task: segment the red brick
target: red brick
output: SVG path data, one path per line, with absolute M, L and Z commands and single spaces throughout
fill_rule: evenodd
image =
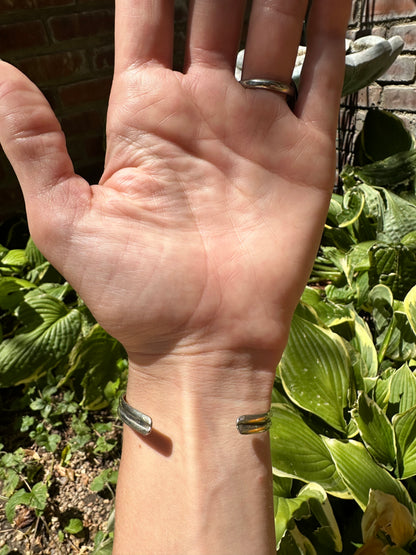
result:
M 83 111 L 79 113 L 71 113 L 60 118 L 62 127 L 67 137 L 78 135 L 83 135 L 88 132 L 95 132 L 104 133 L 104 115 L 96 110 L 92 109 L 87 111 Z
M 31 79 L 40 86 L 47 84 L 56 84 L 64 80 L 73 79 L 84 75 L 89 72 L 89 68 L 85 53 L 82 51 L 73 51 L 71 52 L 63 52 L 39 56 L 20 60 L 17 64 L 19 68 Z
M 38 8 L 57 7 L 75 5 L 75 0 L 35 0 Z
M 68 151 L 73 162 L 76 165 L 83 160 L 100 159 L 104 160 L 104 139 L 103 135 L 98 135 L 94 136 L 86 137 L 81 141 L 78 139 L 68 140 L 67 145 Z
M 383 107 L 390 110 L 407 111 L 414 112 L 416 108 L 416 86 L 403 87 L 396 86 L 398 87 L 391 86 L 393 87 L 385 87 L 383 91 Z
M 412 51 L 416 51 L 416 23 L 409 23 L 411 24 L 394 25 L 390 30 L 388 34 L 389 37 L 395 36 L 399 36 L 403 39 L 405 43 L 404 50 L 414 52 Z
M 65 86 L 59 88 L 59 94 L 62 104 L 67 107 L 79 105 L 106 99 L 108 98 L 111 86 L 112 78 L 102 78 L 98 79 L 85 81 Z
M 114 14 L 112 10 L 97 10 L 95 11 L 69 14 L 64 16 L 56 16 L 49 18 L 48 23 L 52 32 L 53 37 L 55 41 L 62 41 L 74 39 L 79 39 L 93 36 L 101 34 L 112 33 L 114 28 Z
M 92 55 L 92 63 L 95 70 L 99 71 L 107 69 L 112 69 L 114 66 L 114 47 L 111 43 L 111 45 L 107 45 L 99 48 L 94 49 Z
M 379 81 L 384 82 L 409 83 L 413 81 L 415 77 L 416 62 L 416 58 L 412 56 L 399 56 L 393 65 L 380 77 Z
M 0 52 L 3 52 L 15 50 L 21 50 L 27 48 L 34 48 L 44 46 L 48 44 L 47 36 L 43 25 L 41 21 L 37 20 L 0 26 Z
M 10 11 L 11 12 L 18 10 L 30 9 L 36 7 L 36 0 L 0 0 L 0 13 L 5 14 Z
M 364 107 L 373 107 L 379 105 L 380 101 L 381 101 L 382 87 L 376 84 L 374 84 L 366 88 L 360 90 L 357 95 L 357 106 Z
M 414 0 L 375 0 L 374 10 L 374 14 L 377 19 L 381 19 L 383 18 L 387 20 L 392 19 L 395 17 L 407 17 L 416 15 L 416 8 Z

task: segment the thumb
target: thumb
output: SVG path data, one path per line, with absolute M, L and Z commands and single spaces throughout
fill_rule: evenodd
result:
M 72 163 L 67 151 L 65 139 L 59 123 L 46 99 L 34 84 L 18 70 L 9 64 L 1 61 L 0 66 L 0 142 L 19 180 L 25 200 L 27 212 L 32 234 L 44 235 L 40 229 L 43 224 L 46 233 L 50 214 L 44 212 L 49 208 L 56 214 L 60 207 L 67 209 L 71 204 L 69 197 L 74 197 L 74 189 L 79 187 L 79 192 L 86 189 L 86 184 L 83 179 L 75 175 Z M 65 196 L 61 193 L 65 188 Z

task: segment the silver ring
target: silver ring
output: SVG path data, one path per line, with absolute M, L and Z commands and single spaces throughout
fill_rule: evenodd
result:
M 256 78 L 257 79 L 247 79 L 239 81 L 244 88 L 253 89 L 262 89 L 271 91 L 277 93 L 296 98 L 297 94 L 296 86 L 293 82 L 288 84 L 273 80 Z

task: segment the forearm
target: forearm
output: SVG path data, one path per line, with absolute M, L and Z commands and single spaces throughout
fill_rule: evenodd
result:
M 123 450 L 116 498 L 116 527 L 114 555 L 188 555 L 210 554 L 223 555 L 268 555 L 275 552 L 271 469 L 268 433 L 245 436 L 238 433 L 235 422 L 239 415 L 266 412 L 269 408 L 273 374 L 269 369 L 259 367 L 257 373 L 250 368 L 237 369 L 230 360 L 225 361 L 229 369 L 222 368 L 219 355 L 198 362 L 181 360 L 181 368 L 176 368 L 179 363 L 164 359 L 154 363 L 161 367 L 156 379 L 153 366 L 140 371 L 131 363 L 127 395 L 129 404 L 153 417 L 153 432 L 145 439 L 126 427 L 124 431 Z

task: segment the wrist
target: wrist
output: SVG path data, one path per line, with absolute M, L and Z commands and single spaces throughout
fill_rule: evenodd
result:
M 232 555 L 271 554 L 275 552 L 274 539 L 272 480 L 268 432 L 243 437 L 236 428 L 236 419 L 243 414 L 265 412 L 269 409 L 271 391 L 274 379 L 274 364 L 261 364 L 258 358 L 238 356 L 222 353 L 213 353 L 198 357 L 180 356 L 175 353 L 162 358 L 130 358 L 130 369 L 126 396 L 130 405 L 153 418 L 153 431 L 148 437 L 140 436 L 126 426 L 124 432 L 122 461 L 118 485 L 119 491 L 123 491 L 123 503 L 117 504 L 115 553 L 129 554 L 127 522 L 131 519 L 135 524 L 135 534 L 143 537 L 143 553 L 207 554 Z M 161 538 L 154 534 L 155 523 L 173 519 L 170 507 L 174 507 L 174 533 L 163 538 L 163 548 L 160 549 Z M 162 504 L 152 501 L 157 499 L 164 499 Z
M 218 427 L 218 433 L 223 433 L 229 427 L 235 433 L 236 419 L 244 414 L 257 414 L 267 412 L 270 407 L 271 393 L 274 381 L 276 361 L 271 358 L 223 352 L 214 352 L 201 355 L 189 355 L 174 353 L 161 357 L 151 356 L 129 357 L 129 374 L 126 395 L 128 404 L 153 418 L 153 427 L 163 433 L 169 433 L 169 426 L 181 423 L 180 428 L 193 424 L 200 429 L 207 425 L 213 434 Z

